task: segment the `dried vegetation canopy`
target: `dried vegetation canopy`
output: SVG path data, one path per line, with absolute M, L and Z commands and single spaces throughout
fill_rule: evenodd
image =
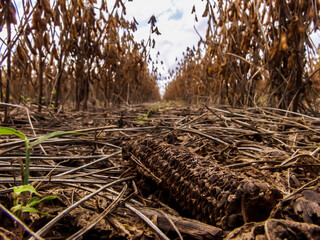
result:
M 157 72 L 154 66 L 151 73 L 147 66 L 153 64 L 149 54 L 150 48 L 154 47 L 152 34 L 160 34 L 155 24 L 156 20 L 153 16 L 150 20 L 150 38 L 140 43 L 133 40 L 133 33 L 137 28 L 137 23 L 134 18 L 130 21 L 125 19 L 126 8 L 122 0 L 116 0 L 114 6 L 107 5 L 107 1 L 76 1 L 62 0 L 51 2 L 47 0 L 35 1 L 27 0 L 21 2 L 22 15 L 18 14 L 15 2 L 2 0 L 0 4 L 0 27 L 3 33 L 7 30 L 6 39 L 2 39 L 1 55 L 2 71 L 0 89 L 2 101 L 9 102 L 10 97 L 15 102 L 26 102 L 37 103 L 40 111 L 43 105 L 57 108 L 62 105 L 72 103 L 76 110 L 86 109 L 88 104 L 100 104 L 156 101 L 160 99 L 159 90 L 157 84 Z
M 207 0 L 205 10 L 202 16 L 208 18 L 208 26 L 205 39 L 201 39 L 197 48 L 188 48 L 175 71 L 170 72 L 175 79 L 166 88 L 165 99 L 193 101 L 200 97 L 209 97 L 212 101 L 222 104 L 228 103 L 233 106 L 245 106 L 266 105 L 294 111 L 301 110 L 314 112 L 317 107 L 313 104 L 318 97 L 318 79 L 313 73 L 318 70 L 318 65 L 313 65 L 311 59 L 317 49 L 310 37 L 311 33 L 317 30 L 319 26 L 319 15 L 320 2 L 312 0 L 292 1 L 281 0 L 273 1 L 240 0 L 230 1 L 215 1 Z M 192 11 L 197 22 L 198 19 L 195 6 Z

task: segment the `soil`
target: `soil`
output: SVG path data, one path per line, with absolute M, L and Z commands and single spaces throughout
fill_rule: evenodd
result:
M 32 143 L 36 137 L 57 131 L 76 131 L 86 134 L 71 134 L 49 139 L 31 150 L 30 183 L 42 197 L 53 195 L 58 198 L 40 203 L 36 209 L 47 214 L 23 213 L 21 219 L 25 226 L 12 219 L 5 210 L 13 208 L 13 187 L 21 185 L 20 161 L 25 159 L 24 142 L 13 135 L 0 135 L 0 239 L 29 239 L 33 233 L 37 239 L 231 239 L 320 239 L 319 143 L 320 133 L 320 118 L 272 108 L 232 108 L 224 106 L 211 106 L 203 104 L 188 106 L 172 102 L 165 104 L 151 104 L 98 108 L 85 112 L 76 112 L 69 110 L 55 112 L 45 108 L 39 114 L 34 106 L 29 108 L 30 120 L 24 108 L 10 107 L 9 123 L 1 123 L 1 126 L 14 128 L 26 134 Z

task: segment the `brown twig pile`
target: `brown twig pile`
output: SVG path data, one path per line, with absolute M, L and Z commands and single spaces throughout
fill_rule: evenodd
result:
M 195 106 L 166 105 L 143 105 L 110 109 L 97 109 L 93 112 L 67 112 L 53 113 L 48 110 L 41 113 L 30 111 L 31 128 L 24 109 L 11 108 L 9 126 L 25 132 L 32 141 L 35 132 L 38 136 L 58 130 L 74 130 L 88 134 L 62 137 L 45 142 L 31 152 L 30 182 L 42 196 L 57 195 L 58 199 L 39 205 L 40 210 L 52 216 L 44 216 L 37 213 L 25 214 L 22 219 L 28 229 L 14 223 L 2 209 L 0 234 L 10 239 L 30 237 L 31 232 L 46 239 L 76 239 L 80 237 L 100 239 L 154 239 L 158 238 L 165 239 L 207 239 L 218 238 L 241 239 L 245 236 L 285 236 L 291 239 L 305 237 L 310 239 L 319 235 L 319 171 L 318 148 L 320 119 L 279 109 L 265 108 L 231 109 L 227 107 Z M 11 136 L 1 136 L 0 149 L 0 204 L 7 209 L 12 208 L 12 187 L 21 184 L 19 159 L 24 160 L 23 142 Z M 193 219 L 199 218 L 203 223 Z

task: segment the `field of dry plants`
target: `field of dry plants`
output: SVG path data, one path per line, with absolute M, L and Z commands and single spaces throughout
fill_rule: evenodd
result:
M 195 5 L 190 11 L 196 22 L 200 16 L 207 20 L 206 37 L 199 36 L 198 46 L 189 46 L 168 74 L 170 80 L 161 98 L 158 81 L 165 78 L 157 70 L 164 63 L 150 53 L 158 48 L 154 37 L 161 34 L 155 15 L 149 17 L 149 35 L 139 43 L 135 40 L 134 33 L 139 26 L 136 18 L 126 18 L 126 1 L 116 0 L 112 6 L 108 0 L 0 0 L 0 239 L 200 239 L 266 239 L 320 239 L 320 166 L 319 157 L 320 131 L 319 104 L 320 82 L 319 47 L 314 44 L 311 37 L 320 27 L 320 0 L 210 0 L 202 1 L 206 10 L 200 13 Z
M 320 125 L 319 118 L 267 107 L 239 108 L 206 105 L 186 106 L 172 102 L 165 104 L 123 106 L 116 109 L 96 109 L 90 112 L 79 111 L 54 113 L 44 109 L 41 114 L 31 107 L 29 120 L 24 108 L 10 107 L 10 121 L 2 126 L 13 127 L 28 135 L 31 143 L 35 137 L 56 131 L 78 131 L 87 135 L 72 134 L 50 139 L 32 149 L 30 163 L 30 183 L 42 197 L 52 195 L 58 198 L 38 204 L 37 210 L 49 214 L 23 213 L 21 217 L 24 227 L 10 218 L 4 210 L 13 207 L 12 187 L 21 184 L 19 159 L 24 160 L 24 142 L 11 135 L 1 138 L 0 149 L 0 184 L 1 222 L 0 235 L 2 239 L 27 239 L 32 235 L 39 239 L 223 239 L 318 239 L 320 235 L 319 153 Z

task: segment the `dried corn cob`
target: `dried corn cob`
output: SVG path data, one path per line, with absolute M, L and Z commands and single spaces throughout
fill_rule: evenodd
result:
M 247 222 L 256 221 L 261 221 L 267 219 L 272 209 L 281 197 L 280 192 L 275 189 L 271 189 L 266 183 L 237 174 L 219 165 L 214 159 L 204 158 L 191 153 L 186 149 L 168 144 L 161 141 L 149 139 L 141 139 L 128 142 L 123 148 L 123 158 L 129 160 L 135 157 L 145 166 L 137 168 L 147 176 L 152 176 L 157 179 L 161 179 L 160 186 L 169 191 L 171 195 L 182 208 L 190 213 L 196 218 L 207 223 L 212 224 L 227 230 L 240 226 Z

